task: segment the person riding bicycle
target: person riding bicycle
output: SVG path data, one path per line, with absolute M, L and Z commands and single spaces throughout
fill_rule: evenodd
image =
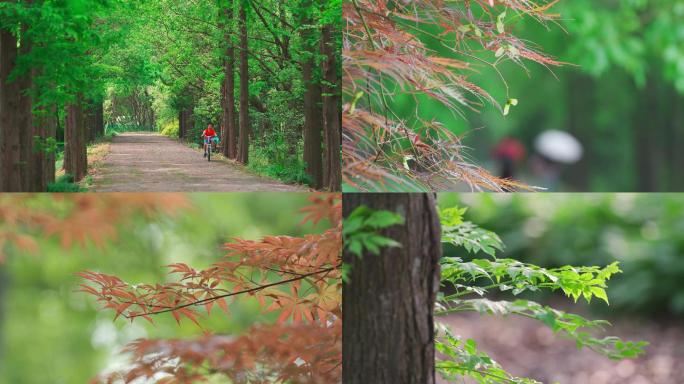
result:
M 218 137 L 216 132 L 214 129 L 213 124 L 209 123 L 207 127 L 202 133 L 202 137 L 204 140 L 204 157 L 208 156 L 207 155 L 207 145 L 212 139 L 214 142 L 218 141 Z

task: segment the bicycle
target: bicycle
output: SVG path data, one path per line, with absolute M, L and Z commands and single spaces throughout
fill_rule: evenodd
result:
M 212 142 L 211 138 L 205 138 L 205 146 L 206 144 L 205 152 L 208 162 L 212 161 L 211 160 L 212 146 Z

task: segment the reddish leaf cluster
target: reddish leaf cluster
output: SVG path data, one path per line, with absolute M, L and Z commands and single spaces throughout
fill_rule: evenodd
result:
M 137 377 L 150 377 L 159 372 L 174 371 L 173 382 L 193 382 L 201 372 L 198 363 L 210 365 L 210 370 L 203 373 L 222 373 L 239 382 L 244 377 L 273 371 L 299 382 L 323 382 L 332 377 L 339 377 L 341 322 L 341 200 L 339 194 L 315 194 L 310 199 L 312 204 L 303 210 L 306 214 L 305 222 L 317 223 L 326 217 L 331 227 L 321 233 L 300 237 L 272 236 L 256 241 L 236 239 L 224 245 L 228 255 L 201 271 L 182 263 L 169 264 L 170 274 L 175 277 L 174 282 L 153 284 L 129 284 L 115 276 L 89 271 L 78 273 L 87 281 L 81 285 L 81 290 L 94 296 L 107 308 L 114 310 L 116 315 L 132 319 L 141 317 L 153 323 L 153 314 L 170 313 L 179 323 L 183 317 L 199 325 L 202 307 L 209 314 L 215 304 L 228 314 L 230 303 L 245 294 L 259 299 L 264 312 L 278 312 L 277 326 L 259 328 L 248 335 L 227 339 L 223 336 L 213 336 L 191 341 L 144 341 L 131 346 L 136 353 L 135 368 L 125 375 L 127 382 Z M 180 366 L 171 368 L 159 363 L 158 359 L 180 359 Z M 203 362 L 197 360 L 200 355 Z
M 21 250 L 31 252 L 37 251 L 38 245 L 34 237 L 39 235 L 43 237 L 56 236 L 65 248 L 75 244 L 85 245 L 89 240 L 100 247 L 106 240 L 116 236 L 116 226 L 136 214 L 142 214 L 148 216 L 162 212 L 170 213 L 189 206 L 189 202 L 183 194 L 163 194 L 127 193 L 125 194 L 83 194 L 73 195 L 51 194 L 44 198 L 29 194 L 5 195 L 0 197 L 0 263 L 4 257 L 2 250 L 5 244 L 12 244 Z
M 535 18 L 543 22 L 557 17 L 546 12 L 557 1 L 537 2 L 526 0 L 505 0 L 448 2 L 441 0 L 422 0 L 406 2 L 388 2 L 384 0 L 352 0 L 343 5 L 343 16 L 346 23 L 343 50 L 344 69 L 343 88 L 346 101 L 343 110 L 343 178 L 347 184 L 361 190 L 383 190 L 409 186 L 432 190 L 446 187 L 455 181 L 464 182 L 473 189 L 504 190 L 527 189 L 524 185 L 492 176 L 483 169 L 471 164 L 464 156 L 461 141 L 448 128 L 434 120 L 425 121 L 417 116 L 412 116 L 418 123 L 414 129 L 391 108 L 391 98 L 399 94 L 413 95 L 418 106 L 418 95 L 425 95 L 440 102 L 456 113 L 461 113 L 459 107 L 476 108 L 485 100 L 501 108 L 487 92 L 468 80 L 474 63 L 487 63 L 496 70 L 496 64 L 505 58 L 521 64 L 524 58 L 545 65 L 558 65 L 562 63 L 536 51 L 507 31 L 504 22 L 506 11 Z M 422 42 L 427 39 L 449 51 L 453 57 L 438 56 Z M 494 62 L 489 64 L 479 56 L 489 50 Z
M 121 379 L 128 383 L 140 377 L 162 378 L 155 383 L 189 383 L 203 380 L 208 376 L 219 373 L 228 376 L 237 383 L 275 383 L 279 382 L 312 383 L 330 384 L 340 381 L 341 341 L 341 325 L 338 321 L 327 327 L 318 327 L 314 329 L 308 325 L 276 325 L 264 327 L 254 327 L 246 335 L 237 337 L 221 335 L 208 335 L 197 339 L 187 340 L 140 340 L 130 344 L 125 350 L 134 354 L 135 363 L 127 373 L 110 375 L 104 380 L 109 384 Z

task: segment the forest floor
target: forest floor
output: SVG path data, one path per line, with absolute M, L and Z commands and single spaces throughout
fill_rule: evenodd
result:
M 605 334 L 618 336 L 625 340 L 635 341 L 640 340 L 648 341 L 650 345 L 646 347 L 646 354 L 637 359 L 632 360 L 614 361 L 599 355 L 587 349 L 578 350 L 573 342 L 556 335 L 547 327 L 534 320 L 515 317 L 501 318 L 486 316 L 482 317 L 475 314 L 460 314 L 437 318 L 438 322 L 449 325 L 455 333 L 461 335 L 464 339 L 471 338 L 476 341 L 479 350 L 486 352 L 509 372 L 517 376 L 533 378 L 544 383 L 581 384 L 665 384 L 684 383 L 684 367 L 681 363 L 684 359 L 684 326 L 664 321 L 658 321 L 628 318 L 611 320 L 613 326 L 607 328 Z M 590 318 L 601 316 L 586 315 Z
M 284 184 L 278 181 L 249 173 L 241 165 L 235 164 L 218 156 L 208 163 L 202 156 L 202 152 L 188 147 L 177 141 L 155 133 L 128 132 L 115 136 L 109 146 L 109 152 L 92 176 L 92 184 L 91 191 L 100 192 L 140 191 L 161 192 L 192 191 L 242 191 L 246 192 L 273 191 L 307 191 L 307 187 Z

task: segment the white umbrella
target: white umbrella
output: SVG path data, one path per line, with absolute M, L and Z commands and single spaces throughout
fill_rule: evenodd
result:
M 570 164 L 575 163 L 581 159 L 583 152 L 582 144 L 573 136 L 566 132 L 557 130 L 546 130 L 535 139 L 534 146 L 537 152 L 548 159 L 559 163 Z

